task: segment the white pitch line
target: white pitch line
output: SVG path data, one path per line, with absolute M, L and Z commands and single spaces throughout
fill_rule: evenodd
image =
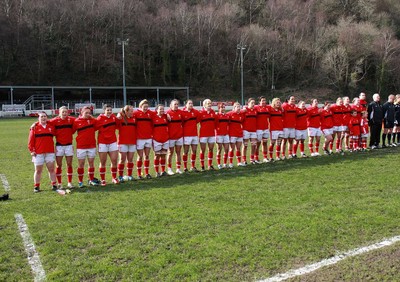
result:
M 331 258 L 322 260 L 322 261 L 312 264 L 308 265 L 304 267 L 286 272 L 264 280 L 260 280 L 257 282 L 277 282 L 282 281 L 302 275 L 310 273 L 320 268 L 338 263 L 338 262 L 347 258 L 359 255 L 378 249 L 389 246 L 395 243 L 400 241 L 400 236 L 396 236 L 371 245 L 351 250 L 335 256 Z
M 41 282 L 46 280 L 46 275 L 40 260 L 39 254 L 36 250 L 33 240 L 28 229 L 28 227 L 23 218 L 21 214 L 15 214 L 15 218 L 19 229 L 20 234 L 23 240 L 24 247 L 28 256 L 28 261 L 31 267 L 32 271 L 34 275 L 34 282 Z
M 4 189 L 6 192 L 6 193 L 10 192 L 10 186 L 5 175 L 4 174 L 0 174 L 0 178 L 2 182 Z

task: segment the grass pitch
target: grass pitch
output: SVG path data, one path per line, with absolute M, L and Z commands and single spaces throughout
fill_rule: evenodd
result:
M 292 160 L 228 170 L 188 174 L 101 187 L 77 189 L 70 195 L 62 196 L 50 191 L 48 178 L 45 174 L 41 185 L 45 191 L 36 195 L 32 191 L 33 167 L 27 147 L 28 130 L 33 119 L 0 120 L 0 173 L 6 175 L 11 188 L 11 201 L 0 202 L 0 281 L 28 281 L 33 279 L 14 216 L 17 212 L 22 214 L 29 228 L 49 281 L 199 281 L 250 281 L 264 278 L 333 256 L 337 253 L 373 243 L 400 234 L 399 216 L 400 186 L 398 179 L 400 148 L 325 157 Z M 367 255 L 346 260 L 333 267 L 320 270 L 314 274 L 295 281 L 348 280 L 364 280 L 368 278 L 392 281 L 400 279 L 400 269 L 396 255 L 400 247 L 398 243 L 390 248 L 377 251 Z M 74 184 L 78 180 L 75 173 Z

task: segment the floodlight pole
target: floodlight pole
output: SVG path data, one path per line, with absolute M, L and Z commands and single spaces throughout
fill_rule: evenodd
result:
M 128 45 L 129 39 L 121 40 L 119 37 L 117 40 L 118 44 L 122 46 L 122 55 L 123 71 L 122 69 L 123 75 L 123 99 L 124 105 L 127 105 L 127 100 L 126 87 L 125 70 L 125 53 L 124 48 L 125 50 L 125 45 Z
M 244 105 L 244 85 L 243 68 L 243 52 L 246 48 L 246 46 L 241 44 L 238 44 L 237 47 L 238 50 L 240 50 L 240 58 L 241 66 L 240 64 L 241 70 L 241 104 Z

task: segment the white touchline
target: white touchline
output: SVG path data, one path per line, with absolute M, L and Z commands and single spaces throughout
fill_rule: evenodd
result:
M 308 265 L 304 267 L 286 272 L 264 280 L 260 280 L 257 282 L 277 282 L 282 281 L 298 276 L 310 273 L 322 267 L 332 265 L 346 258 L 355 256 L 391 245 L 395 243 L 400 241 L 400 236 L 396 236 L 371 245 L 351 250 L 335 256 L 331 258 L 322 260 L 322 261 L 312 264 Z
M 4 174 L 0 174 L 0 178 L 3 184 L 4 188 L 4 190 L 8 193 L 10 190 L 10 186 L 5 175 Z
M 18 226 L 21 237 L 22 237 L 24 246 L 28 256 L 28 261 L 31 267 L 32 271 L 34 275 L 34 281 L 37 282 L 46 281 L 46 275 L 40 260 L 38 252 L 37 252 L 32 238 L 28 229 L 28 227 L 23 218 L 21 214 L 15 214 L 15 218 Z

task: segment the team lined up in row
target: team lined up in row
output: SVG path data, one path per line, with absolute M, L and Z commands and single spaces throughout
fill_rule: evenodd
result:
M 45 113 L 39 114 L 39 121 L 31 127 L 28 146 L 35 166 L 35 192 L 40 191 L 40 182 L 43 165 L 46 163 L 54 189 L 62 187 L 62 158 L 66 156 L 67 166 L 68 187 L 72 187 L 72 177 L 73 135 L 77 131 L 76 142 L 79 186 L 83 186 L 85 160 L 89 159 L 88 176 L 90 185 L 97 185 L 94 176 L 94 159 L 98 148 L 100 162 L 99 171 L 102 186 L 106 185 L 105 177 L 107 156 L 110 156 L 112 181 L 116 184 L 125 180 L 133 180 L 134 155 L 137 151 L 137 178 L 151 178 L 149 173 L 150 159 L 150 148 L 154 150 L 154 168 L 158 176 L 174 174 L 172 167 L 172 156 L 176 154 L 176 173 L 182 173 L 181 164 L 183 160 L 183 171 L 189 171 L 188 163 L 190 151 L 190 170 L 196 171 L 197 145 L 200 144 L 200 157 L 201 169 L 205 171 L 205 156 L 207 151 L 208 169 L 213 169 L 213 145 L 217 144 L 217 160 L 218 168 L 232 167 L 235 155 L 238 167 L 247 165 L 247 148 L 250 143 L 250 163 L 255 164 L 260 163 L 258 151 L 262 148 L 263 162 L 285 159 L 287 146 L 289 158 L 297 157 L 297 150 L 300 149 L 300 156 L 305 157 L 304 142 L 308 135 L 308 145 L 311 156 L 319 156 L 320 136 L 325 135 L 323 149 L 326 154 L 332 154 L 334 140 L 336 137 L 336 151 L 340 153 L 344 141 L 344 149 L 351 150 L 365 149 L 368 136 L 368 116 L 364 94 L 350 102 L 348 97 L 338 98 L 335 105 L 326 102 L 321 110 L 318 106 L 318 101 L 314 98 L 309 108 L 303 100 L 296 104 L 295 97 L 291 96 L 284 104 L 276 97 L 268 106 L 265 97 L 260 97 L 257 106 L 255 99 L 250 98 L 243 110 L 238 102 L 233 105 L 233 110 L 227 113 L 223 103 L 219 104 L 217 113 L 212 108 L 212 103 L 210 99 L 203 100 L 203 110 L 196 110 L 193 106 L 193 102 L 189 100 L 183 109 L 179 109 L 179 104 L 177 100 L 172 101 L 169 108 L 166 112 L 163 105 L 158 105 L 154 111 L 149 110 L 149 103 L 144 99 L 136 111 L 130 106 L 125 106 L 118 115 L 113 115 L 111 106 L 105 104 L 104 113 L 96 118 L 92 117 L 90 108 L 84 107 L 79 118 L 69 117 L 67 107 L 61 107 L 59 116 L 49 121 Z M 54 151 L 53 135 L 56 137 L 56 146 Z M 125 165 L 128 170 L 124 178 Z M 96 142 L 96 130 L 99 136 Z M 54 170 L 54 161 L 58 163 Z M 144 176 L 141 174 L 144 165 Z M 118 151 L 120 156 L 118 164 Z

